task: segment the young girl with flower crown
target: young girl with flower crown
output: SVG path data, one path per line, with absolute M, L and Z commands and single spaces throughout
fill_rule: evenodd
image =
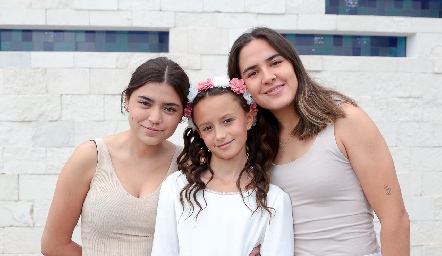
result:
M 158 207 L 152 255 L 189 255 L 196 256 L 217 255 L 248 256 L 254 247 L 261 244 L 261 255 L 293 256 L 294 252 L 291 204 L 288 195 L 276 186 L 271 185 L 268 170 L 275 156 L 268 143 L 278 143 L 277 138 L 267 138 L 267 126 L 259 124 L 255 126 L 256 106 L 242 80 L 234 78 L 230 82 L 227 77 L 217 77 L 199 83 L 197 89 L 191 88 L 185 114 L 189 119 L 189 126 L 184 133 L 184 148 L 177 161 L 180 171 L 169 176 L 162 185 Z

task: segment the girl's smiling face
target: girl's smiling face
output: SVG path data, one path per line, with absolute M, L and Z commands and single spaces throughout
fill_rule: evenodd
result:
M 219 95 L 207 97 L 199 101 L 193 109 L 194 122 L 200 135 L 208 149 L 212 152 L 212 158 L 229 159 L 233 158 L 243 153 L 245 158 L 246 151 L 247 131 L 252 127 L 253 121 L 253 110 L 246 113 L 238 101 L 232 93 L 224 93 Z

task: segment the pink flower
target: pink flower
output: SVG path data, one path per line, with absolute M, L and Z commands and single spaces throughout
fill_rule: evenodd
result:
M 232 90 L 238 94 L 243 94 L 245 92 L 246 88 L 244 81 L 242 79 L 234 78 L 230 81 L 230 86 Z
M 189 102 L 184 110 L 184 117 L 189 118 L 191 117 L 192 106 L 193 105 Z
M 204 91 L 214 87 L 212 79 L 208 78 L 206 81 L 202 81 L 198 83 L 198 92 Z
M 257 104 L 254 102 L 249 106 L 253 109 L 254 113 L 255 118 L 256 117 L 259 110 L 257 108 Z

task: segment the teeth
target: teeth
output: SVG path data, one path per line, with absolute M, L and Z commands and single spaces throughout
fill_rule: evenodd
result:
M 279 86 L 277 87 L 272 90 L 266 93 L 271 93 L 275 91 L 279 88 Z

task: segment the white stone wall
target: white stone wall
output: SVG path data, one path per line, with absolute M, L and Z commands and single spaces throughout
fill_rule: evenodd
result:
M 223 0 L 32 0 L 0 0 L 0 28 L 69 29 L 170 30 L 170 52 L 165 55 L 177 61 L 186 69 L 193 83 L 208 76 L 226 73 L 227 54 L 230 46 L 240 33 L 253 26 L 266 25 L 282 32 L 408 36 L 406 58 L 321 56 L 301 56 L 311 74 L 326 85 L 337 89 L 354 98 L 376 123 L 387 141 L 393 155 L 406 207 L 411 219 L 412 256 L 442 256 L 442 19 L 428 18 L 325 15 L 325 0 Z M 154 53 L 15 52 L 0 52 L 0 255 L 40 255 L 40 239 L 53 193 L 58 174 L 75 147 L 86 140 L 111 134 L 129 128 L 125 117 L 119 113 L 120 95 L 135 68 L 149 58 L 159 56 Z M 180 144 L 183 125 L 170 140 Z M 79 241 L 79 230 L 75 229 L 74 240 Z

